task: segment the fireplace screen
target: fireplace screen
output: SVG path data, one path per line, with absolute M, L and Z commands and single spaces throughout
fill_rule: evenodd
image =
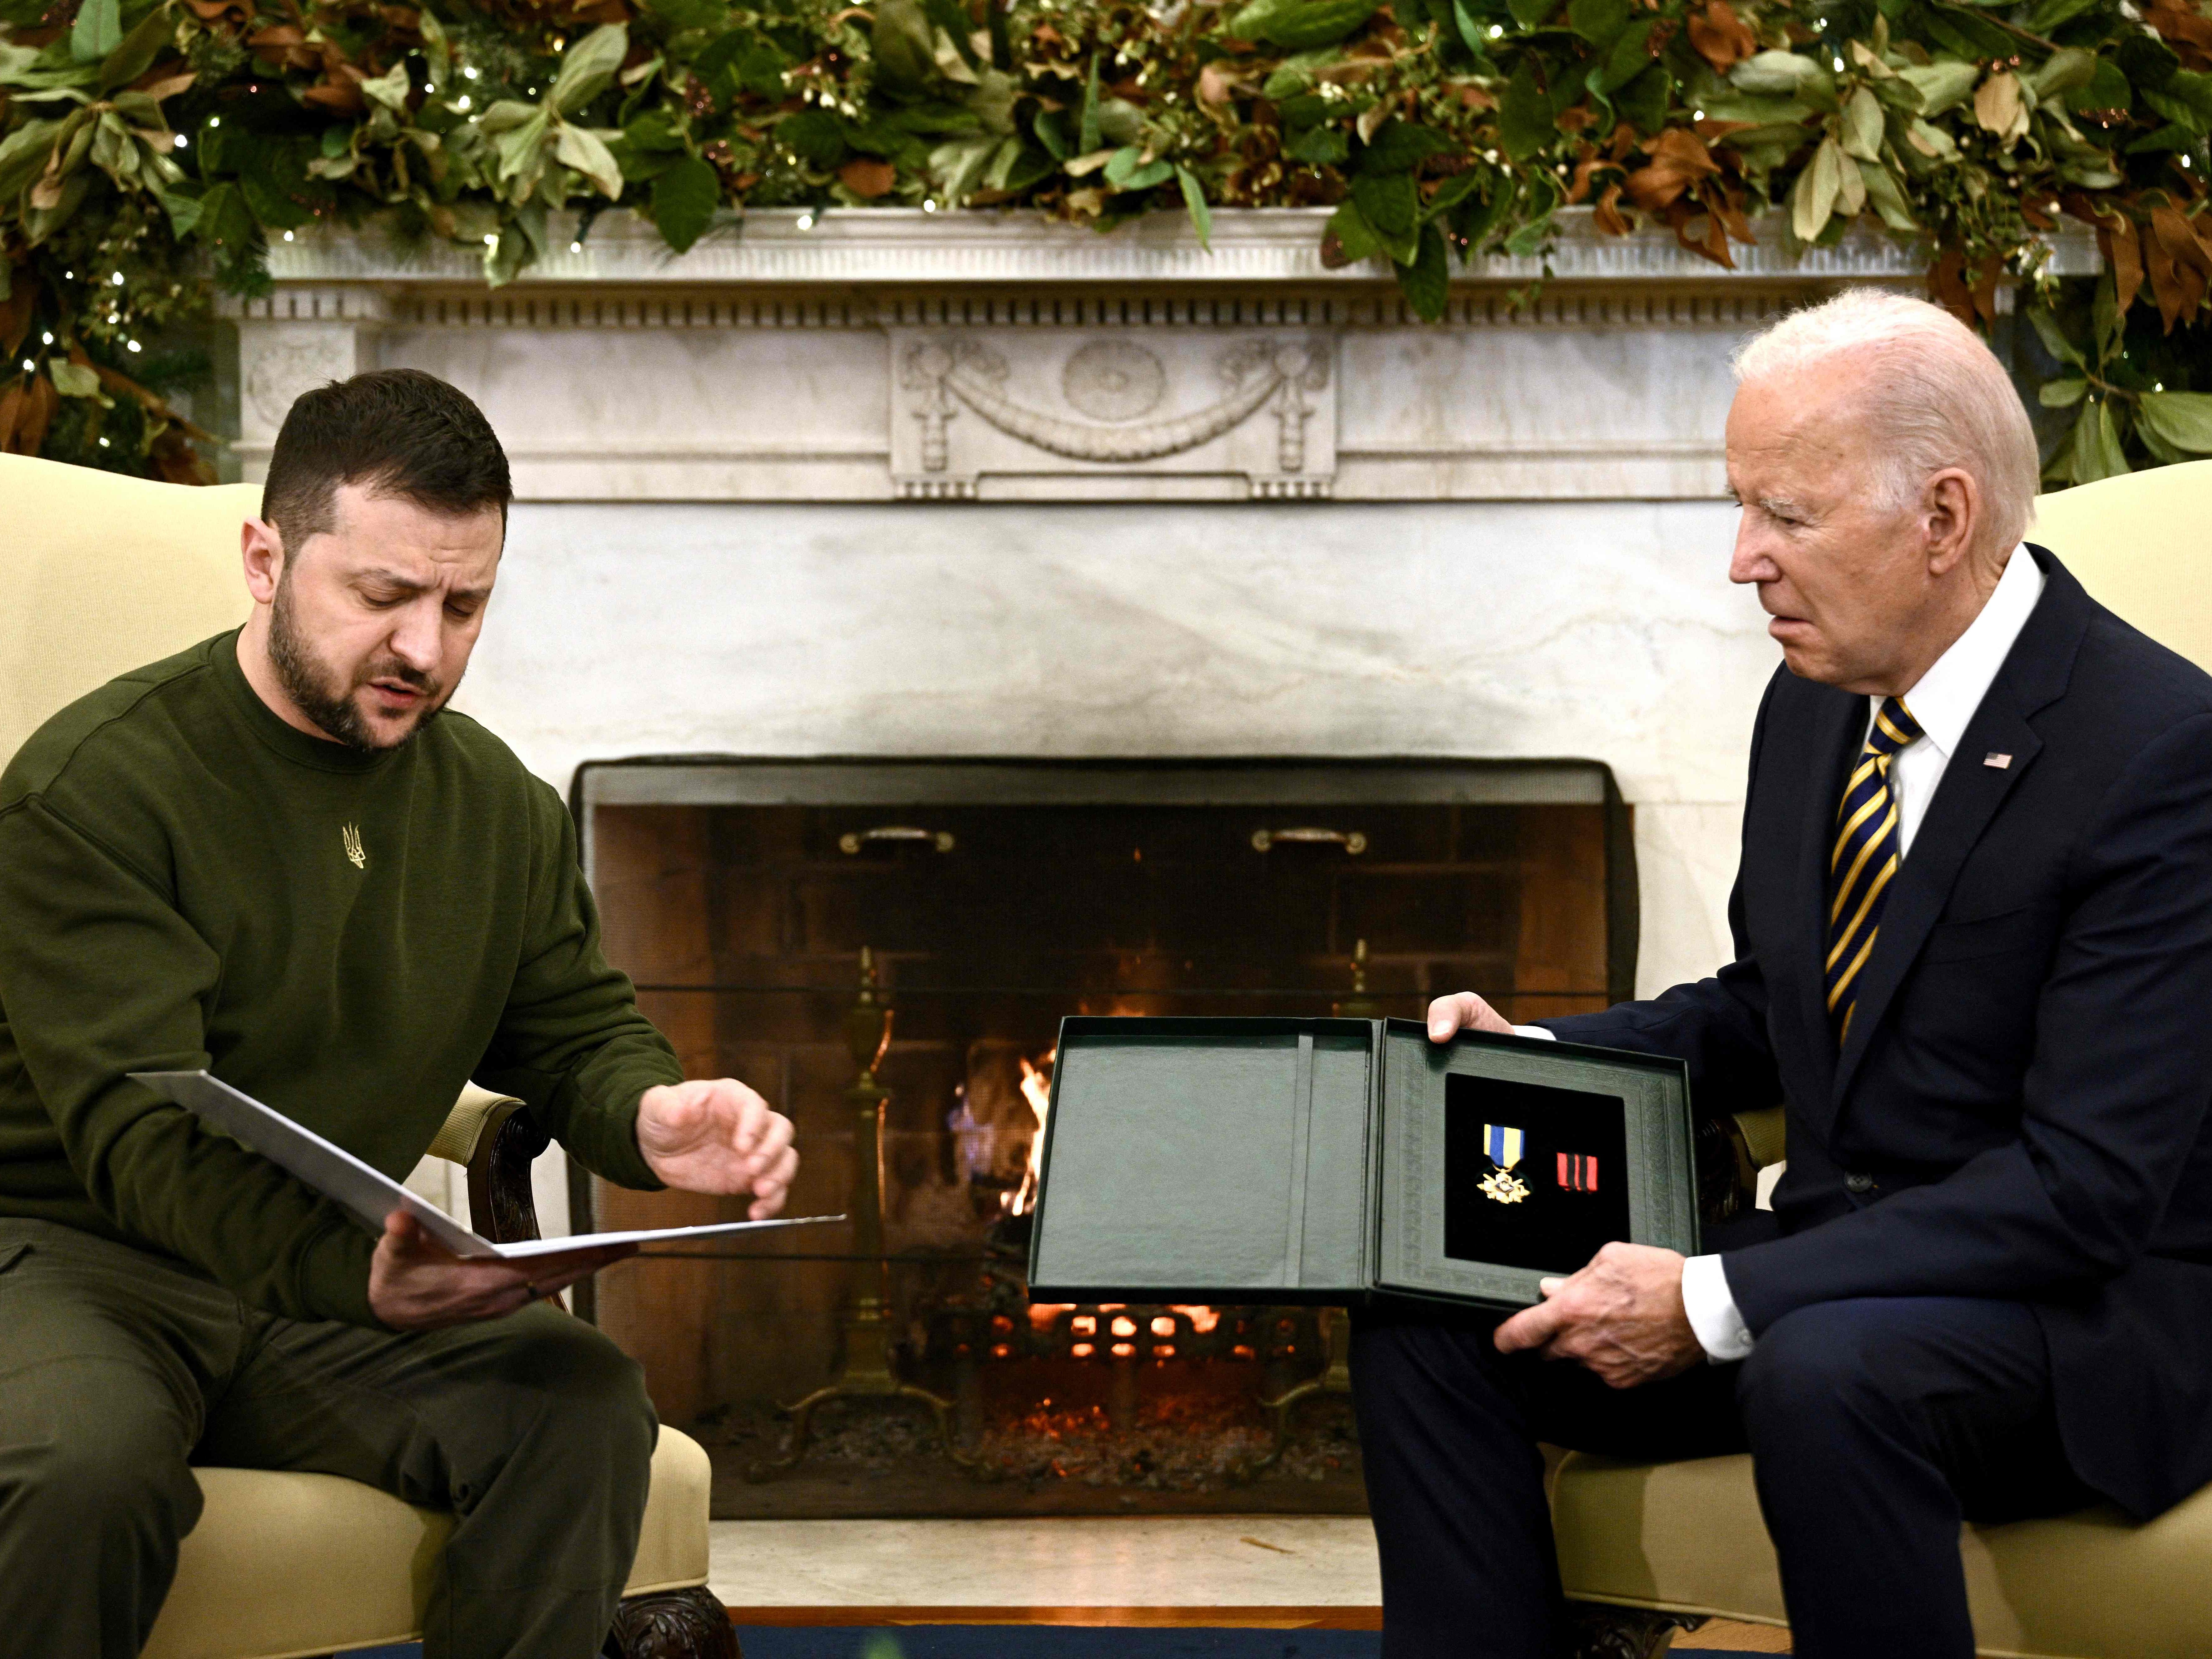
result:
M 852 1228 L 647 1255 L 601 1274 L 585 1310 L 641 1362 L 664 1419 L 696 1432 L 716 1461 L 716 1513 L 730 1516 L 1358 1509 L 1364 1504 L 1343 1389 L 1344 1316 L 1315 1308 L 1031 1304 L 1022 1270 L 1058 1021 L 1067 1013 L 1418 1015 L 1433 994 L 1474 988 L 1516 1019 L 1600 1008 L 1632 980 L 1635 907 L 1627 811 L 1597 764 L 693 762 L 600 763 L 582 769 L 575 803 L 610 951 L 693 1074 L 738 1076 L 795 1121 L 804 1163 L 792 1212 L 851 1212 Z M 605 1228 L 735 1218 L 738 1204 L 685 1194 L 629 1193 L 577 1176 L 571 1207 Z

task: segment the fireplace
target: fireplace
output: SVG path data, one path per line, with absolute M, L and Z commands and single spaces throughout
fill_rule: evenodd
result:
M 658 1251 L 601 1275 L 585 1310 L 642 1362 L 663 1418 L 697 1432 L 717 1462 L 716 1513 L 730 1516 L 1358 1510 L 1364 1500 L 1341 1388 L 1342 1316 L 1315 1308 L 1030 1305 L 1022 1273 L 1033 1169 L 1058 1021 L 1067 1013 L 1419 1013 L 1432 994 L 1479 987 L 1519 1019 L 1597 1008 L 1632 986 L 1637 908 L 1629 811 L 1596 763 L 747 761 L 705 758 L 586 764 L 574 798 L 610 951 L 693 1073 L 739 1076 L 795 1121 L 804 1161 L 792 1213 L 855 1212 L 857 1223 L 685 1253 Z M 608 1227 L 734 1218 L 738 1206 L 686 1194 L 629 1193 L 577 1176 L 571 1212 Z M 795 1420 L 780 1410 L 826 1387 L 846 1390 Z

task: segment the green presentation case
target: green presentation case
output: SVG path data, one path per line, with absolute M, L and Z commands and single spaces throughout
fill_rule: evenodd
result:
M 1494 1307 L 1529 1305 L 1542 1277 L 1574 1272 L 1610 1237 L 1696 1254 L 1698 1228 L 1687 1071 L 1680 1061 L 1544 1040 L 1468 1032 L 1437 1046 L 1414 1021 L 1334 1018 L 1069 1017 L 1061 1024 L 1029 1261 L 1035 1301 L 1358 1304 L 1382 1292 Z M 1507 1170 L 1487 1151 L 1492 1145 L 1521 1160 Z

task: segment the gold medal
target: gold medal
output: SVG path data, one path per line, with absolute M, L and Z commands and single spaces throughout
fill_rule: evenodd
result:
M 1485 1125 L 1485 1146 L 1486 1154 L 1497 1168 L 1477 1184 L 1490 1200 L 1504 1204 L 1518 1203 L 1529 1196 L 1530 1188 L 1512 1171 L 1522 1158 L 1525 1148 L 1525 1134 L 1521 1129 L 1497 1125 Z
M 1517 1176 L 1509 1171 L 1500 1170 L 1486 1176 L 1479 1183 L 1480 1189 L 1491 1200 L 1504 1204 L 1517 1203 L 1528 1196 L 1529 1189 Z

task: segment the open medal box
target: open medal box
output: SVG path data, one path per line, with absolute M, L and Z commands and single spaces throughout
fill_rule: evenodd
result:
M 1069 1017 L 1061 1024 L 1029 1264 L 1031 1297 L 1048 1302 L 1359 1304 L 1383 1293 L 1504 1308 L 1534 1303 L 1540 1279 L 1577 1271 L 1607 1241 L 1626 1240 L 1696 1253 L 1698 1229 L 1687 1072 L 1680 1061 L 1536 1039 L 1468 1032 L 1439 1046 L 1413 1021 L 1334 1018 Z

